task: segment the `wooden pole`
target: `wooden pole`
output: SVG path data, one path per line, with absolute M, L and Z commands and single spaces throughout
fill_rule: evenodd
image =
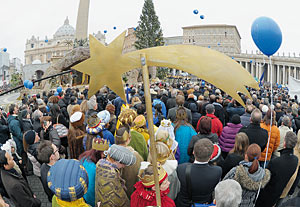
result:
M 144 90 L 144 91 L 146 106 L 147 117 L 149 133 L 150 137 L 150 152 L 152 159 L 153 170 L 154 176 L 155 186 L 156 196 L 156 200 L 157 206 L 161 207 L 161 203 L 160 190 L 158 174 L 157 161 L 157 157 L 155 144 L 154 135 L 154 127 L 153 120 L 152 105 L 150 92 L 149 73 L 145 54 L 140 54 L 141 60 L 143 74 Z

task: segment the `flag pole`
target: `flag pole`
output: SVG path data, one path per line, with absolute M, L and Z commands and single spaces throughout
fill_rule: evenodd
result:
M 140 56 L 141 60 L 143 79 L 144 85 L 144 90 L 146 106 L 147 117 L 149 133 L 150 137 L 150 152 L 152 159 L 155 186 L 156 196 L 156 205 L 160 207 L 161 207 L 161 203 L 160 190 L 158 174 L 157 161 L 157 157 L 155 144 L 154 135 L 154 129 L 153 118 L 152 105 L 150 92 L 150 88 L 149 73 L 145 54 L 141 54 Z

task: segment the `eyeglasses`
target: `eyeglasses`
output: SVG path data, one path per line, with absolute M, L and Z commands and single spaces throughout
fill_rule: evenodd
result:
M 57 149 L 51 154 L 54 154 L 60 150 L 58 149 Z

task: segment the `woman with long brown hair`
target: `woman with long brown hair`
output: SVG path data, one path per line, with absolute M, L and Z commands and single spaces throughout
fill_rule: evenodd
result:
M 196 135 L 197 134 L 193 127 L 188 123 L 188 119 L 186 109 L 183 107 L 179 107 L 176 112 L 176 119 L 174 123 L 175 126 L 174 127 L 175 139 L 178 143 L 180 153 L 179 164 L 190 161 L 189 160 L 189 157 L 187 153 L 188 146 L 191 140 L 192 136 Z
M 249 145 L 249 141 L 248 137 L 245 133 L 241 132 L 235 136 L 235 142 L 234 147 L 228 154 L 221 167 L 222 167 L 222 177 L 224 177 L 231 169 L 239 164 L 239 162 L 243 160 L 246 152 Z
M 241 186 L 243 191 L 242 194 L 242 201 L 240 207 L 255 207 L 255 200 L 257 192 L 260 187 L 264 188 L 270 180 L 271 174 L 268 169 L 263 169 L 259 164 L 258 159 L 261 155 L 261 149 L 259 145 L 255 144 L 251 144 L 248 148 L 246 152 L 244 157 L 244 161 L 240 162 L 239 166 L 232 168 L 226 175 L 223 180 L 229 179 L 233 179 L 237 181 Z

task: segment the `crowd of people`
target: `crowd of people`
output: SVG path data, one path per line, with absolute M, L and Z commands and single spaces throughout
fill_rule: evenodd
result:
M 0 107 L 0 206 L 35 207 L 41 206 L 41 202 L 32 191 L 27 180 L 27 176 L 37 176 L 42 184 L 49 201 L 54 207 L 85 206 L 117 207 L 128 206 L 136 207 L 157 206 L 154 176 L 154 170 L 150 148 L 155 146 L 161 203 L 161 207 L 189 207 L 195 204 L 199 206 L 244 207 L 300 206 L 300 194 L 293 196 L 298 187 L 300 175 L 300 136 L 298 132 L 300 128 L 300 107 L 296 96 L 291 98 L 285 90 L 274 87 L 271 101 L 271 88 L 263 87 L 259 90 L 248 89 L 251 97 L 240 94 L 244 104 L 239 103 L 224 92 L 209 84 L 203 85 L 189 82 L 176 84 L 156 83 L 150 86 L 153 114 L 147 114 L 146 109 L 143 85 L 125 86 L 127 103 L 106 87 L 102 88 L 92 97 L 88 98 L 88 86 L 82 91 L 74 87 L 67 87 L 59 93 L 53 91 L 30 95 L 24 94 L 21 105 L 11 104 L 7 112 Z M 153 116 L 155 137 L 155 145 L 151 146 L 147 120 L 148 115 Z

